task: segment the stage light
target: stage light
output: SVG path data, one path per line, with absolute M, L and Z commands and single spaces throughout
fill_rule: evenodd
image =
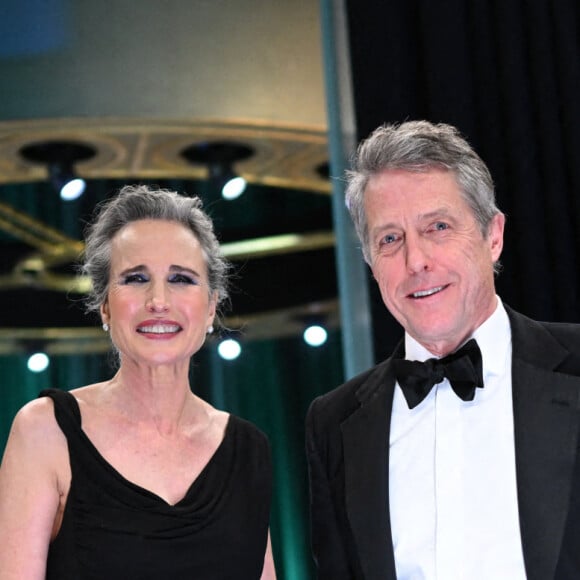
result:
M 223 142 L 204 142 L 188 146 L 180 152 L 181 156 L 190 163 L 200 165 L 205 165 L 208 169 L 209 180 L 215 190 L 219 191 L 223 198 L 230 201 L 236 199 L 243 194 L 247 186 L 246 180 L 233 170 L 233 164 L 250 157 L 254 154 L 254 150 L 246 145 L 225 141 Z
M 237 359 L 241 355 L 242 349 L 240 343 L 236 340 L 232 338 L 228 338 L 221 341 L 218 346 L 218 354 L 225 360 L 233 360 Z
M 223 198 L 230 201 L 236 199 L 243 194 L 246 189 L 247 185 L 246 181 L 243 177 L 235 175 L 232 171 L 232 174 L 226 179 L 221 187 L 221 194 Z
M 326 330 L 322 325 L 314 324 L 309 326 L 304 330 L 303 337 L 304 341 L 310 346 L 317 347 L 323 345 L 327 341 L 328 335 Z
M 44 371 L 49 366 L 50 360 L 48 356 L 43 352 L 35 352 L 29 356 L 27 363 L 27 368 L 32 372 L 39 373 Z
M 86 188 L 86 184 L 85 180 L 76 176 L 72 166 L 68 163 L 54 163 L 49 166 L 50 181 L 54 189 L 59 192 L 60 197 L 65 201 L 72 201 L 79 198 L 84 192 Z
M 50 182 L 63 200 L 70 201 L 78 198 L 84 193 L 86 186 L 85 180 L 77 176 L 75 172 L 75 163 L 88 160 L 96 155 L 96 151 L 92 146 L 72 141 L 46 141 L 28 145 L 20 149 L 20 154 L 25 160 L 44 165 L 47 167 Z

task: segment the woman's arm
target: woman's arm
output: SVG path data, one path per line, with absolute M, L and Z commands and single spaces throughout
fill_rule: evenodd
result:
M 52 401 L 42 398 L 29 403 L 19 411 L 14 420 L 0 468 L 0 580 L 41 580 L 45 578 L 48 547 L 55 527 L 55 522 L 63 493 L 61 480 L 64 469 L 68 469 L 68 458 L 66 441 L 55 420 Z

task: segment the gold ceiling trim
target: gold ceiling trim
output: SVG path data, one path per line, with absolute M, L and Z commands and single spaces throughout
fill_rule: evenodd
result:
M 44 261 L 53 265 L 61 264 L 76 258 L 83 251 L 83 243 L 67 236 L 61 232 L 30 216 L 14 208 L 8 204 L 0 202 L 0 229 L 42 252 Z
M 233 261 L 238 261 L 246 259 L 253 259 L 267 256 L 316 250 L 335 246 L 335 236 L 333 232 L 329 231 L 316 232 L 293 234 L 284 234 L 220 244 L 225 257 Z
M 108 335 L 102 329 L 95 327 L 80 327 L 78 328 L 0 328 L 0 355 L 32 354 L 33 350 L 41 350 L 49 355 L 103 354 L 111 350 L 111 345 Z
M 275 187 L 297 189 L 326 194 L 331 192 L 330 181 L 319 174 L 316 168 L 328 161 L 327 133 L 324 128 L 267 123 L 245 120 L 152 119 L 102 118 L 65 118 L 0 122 L 0 183 L 21 183 L 48 179 L 46 168 L 23 159 L 19 152 L 21 148 L 32 143 L 50 140 L 74 140 L 96 148 L 96 156 L 75 166 L 79 176 L 89 179 L 111 178 L 116 179 L 204 179 L 208 176 L 206 167 L 192 165 L 180 157 L 181 150 L 188 146 L 209 141 L 226 140 L 241 142 L 253 148 L 255 155 L 237 163 L 235 169 L 251 183 Z

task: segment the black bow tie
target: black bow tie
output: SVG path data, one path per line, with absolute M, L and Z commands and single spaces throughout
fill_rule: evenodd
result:
M 470 401 L 474 399 L 476 387 L 483 388 L 483 379 L 481 353 L 476 341 L 471 339 L 457 351 L 441 359 L 429 359 L 424 362 L 397 359 L 393 360 L 396 379 L 401 387 L 410 409 L 418 405 L 428 394 L 433 386 L 447 378 L 456 394 L 464 401 Z

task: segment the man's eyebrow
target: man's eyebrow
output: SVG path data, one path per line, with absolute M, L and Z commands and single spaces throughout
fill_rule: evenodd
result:
M 445 207 L 441 207 L 429 212 L 422 214 L 419 215 L 419 218 L 423 220 L 427 219 L 431 219 L 442 216 L 445 217 L 450 215 L 450 213 L 449 209 Z
M 445 207 L 441 207 L 431 211 L 417 215 L 417 221 L 423 221 L 440 217 L 447 217 L 451 215 L 449 209 Z M 383 231 L 393 229 L 399 228 L 401 226 L 396 222 L 393 221 L 375 226 L 370 232 L 373 236 Z

